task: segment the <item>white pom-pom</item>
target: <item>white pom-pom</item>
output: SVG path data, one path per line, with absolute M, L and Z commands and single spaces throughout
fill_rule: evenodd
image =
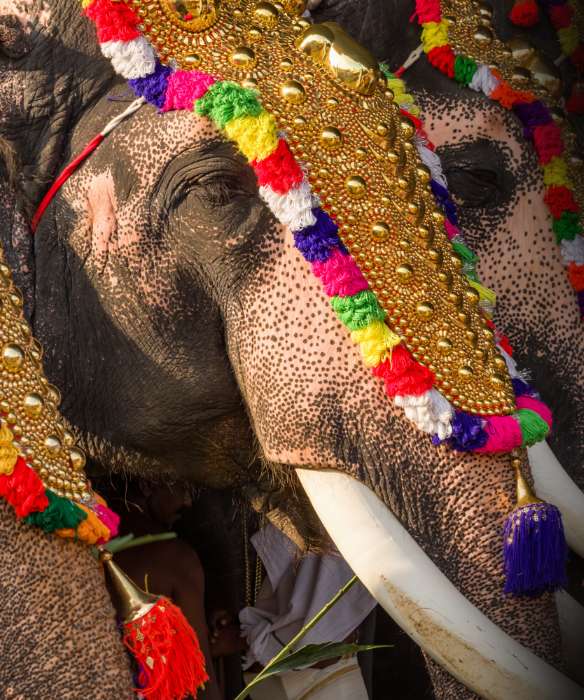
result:
M 298 231 L 316 223 L 316 218 L 312 212 L 313 202 L 310 187 L 307 181 L 303 181 L 299 186 L 293 188 L 283 195 L 275 192 L 268 186 L 263 186 L 259 188 L 260 195 L 267 204 L 277 219 L 283 224 L 287 226 L 293 231 Z
M 145 38 L 141 36 L 130 41 L 113 41 L 105 42 L 100 45 L 102 53 L 111 60 L 113 66 L 115 71 L 127 79 L 135 79 L 142 78 L 154 73 L 156 66 L 156 56 L 150 44 Z

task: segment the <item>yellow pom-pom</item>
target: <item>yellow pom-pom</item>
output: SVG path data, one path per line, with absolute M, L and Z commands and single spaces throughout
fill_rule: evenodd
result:
M 265 159 L 277 148 L 278 142 L 276 123 L 272 115 L 263 110 L 258 116 L 247 116 L 234 119 L 225 125 L 225 131 L 228 137 L 235 142 L 248 161 Z
M 424 24 L 421 37 L 424 52 L 427 53 L 437 47 L 443 46 L 448 44 L 448 23 L 443 19 L 440 23 L 430 22 Z
M 575 51 L 579 43 L 579 39 L 577 26 L 574 24 L 568 27 L 562 28 L 557 31 L 558 37 L 563 53 L 569 56 Z
M 572 187 L 570 180 L 567 173 L 567 163 L 562 157 L 554 157 L 547 164 L 543 165 L 544 183 L 548 187 L 553 185 L 558 186 Z
M 401 341 L 400 337 L 393 332 L 383 321 L 375 320 L 363 329 L 356 330 L 351 333 L 352 342 L 359 343 L 365 366 L 374 367 L 381 363 L 388 355 L 393 347 L 397 346 Z

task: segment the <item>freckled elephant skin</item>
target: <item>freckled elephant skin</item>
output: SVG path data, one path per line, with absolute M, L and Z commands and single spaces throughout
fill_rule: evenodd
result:
M 132 700 L 132 680 L 126 655 L 117 635 L 114 611 L 103 583 L 100 569 L 85 546 L 46 535 L 22 523 L 16 523 L 12 509 L 1 501 L 0 506 L 0 651 L 0 695 L 11 700 L 74 700 L 90 697 L 96 700 Z M 76 611 L 75 619 L 71 619 L 71 609 Z
M 353 475 L 376 492 L 456 587 L 503 629 L 549 662 L 559 665 L 560 643 L 552 596 L 519 602 L 502 596 L 500 527 L 513 502 L 513 479 L 508 458 L 462 455 L 435 448 L 387 401 L 381 385 L 369 374 L 295 247 L 290 232 L 277 225 L 258 195 L 254 174 L 206 121 L 185 113 L 161 115 L 146 106 L 111 135 L 60 192 L 42 220 L 35 239 L 34 330 L 45 348 L 45 368 L 50 379 L 64 390 L 63 411 L 81 433 L 92 458 L 105 467 L 131 468 L 142 473 L 180 475 L 207 486 L 254 482 L 255 440 L 261 456 L 286 482 L 292 467 L 313 466 L 335 468 Z M 51 95 L 34 103 L 48 106 L 47 121 L 55 109 L 62 117 L 63 139 L 71 153 L 77 153 L 122 106 L 107 99 L 108 90 L 125 95 L 87 38 L 78 43 L 72 30 L 66 34 L 66 52 L 41 32 L 39 42 L 48 41 L 66 61 L 40 77 L 26 71 L 27 61 L 38 62 L 35 48 L 8 80 L 27 80 L 25 92 Z M 41 136 L 14 143 L 31 166 L 22 186 L 26 192 L 39 194 L 33 165 L 45 166 L 47 147 Z M 92 91 L 81 80 L 73 109 L 68 91 L 52 101 L 51 80 L 60 80 L 60 71 L 81 79 L 88 63 L 102 82 Z M 470 698 L 468 690 L 435 668 L 437 697 Z M 76 17 L 74 0 L 54 0 L 55 19 Z

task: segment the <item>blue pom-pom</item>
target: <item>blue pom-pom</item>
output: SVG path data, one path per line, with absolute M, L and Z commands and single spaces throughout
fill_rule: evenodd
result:
M 483 421 L 480 417 L 460 411 L 456 411 L 451 422 L 452 433 L 448 440 L 448 444 L 454 449 L 458 451 L 473 451 L 482 447 L 487 443 L 488 436 L 483 427 Z
M 338 235 L 338 227 L 328 214 L 321 209 L 316 208 L 311 211 L 317 220 L 314 224 L 298 231 L 294 232 L 295 245 L 307 261 L 312 262 L 318 261 L 325 262 L 331 255 L 335 248 L 339 248 L 345 253 L 347 252 Z

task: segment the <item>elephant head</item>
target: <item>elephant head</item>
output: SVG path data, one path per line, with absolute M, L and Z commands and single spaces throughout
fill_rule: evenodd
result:
M 480 256 L 479 268 L 483 281 L 497 292 L 496 320 L 509 336 L 520 363 L 529 367 L 534 381 L 553 410 L 556 422 L 550 443 L 559 460 L 583 490 L 584 405 L 582 401 L 582 375 L 579 358 L 584 342 L 580 309 L 569 281 L 548 208 L 544 202 L 545 186 L 533 146 L 525 140 L 521 123 L 514 114 L 484 96 L 454 82 L 431 65 L 423 53 L 402 76 L 421 108 L 425 126 L 440 155 L 451 194 L 458 206 L 459 221 L 470 245 Z M 420 44 L 420 27 L 412 18 L 415 2 L 391 3 L 371 1 L 321 0 L 312 12 L 316 22 L 336 20 L 393 70 L 399 68 Z M 511 32 L 503 3 L 493 2 L 491 11 L 486 4 L 480 11 L 494 17 L 494 28 L 506 40 Z M 558 48 L 542 30 L 534 39 L 541 50 L 555 60 Z M 535 60 L 530 52 L 523 50 L 524 61 Z M 479 21 L 477 6 L 473 5 L 470 15 Z
M 311 512 L 298 494 L 298 476 L 344 555 L 388 608 L 394 605 L 429 654 L 455 674 L 430 664 L 438 696 L 471 697 L 461 682 L 484 693 L 496 681 L 495 698 L 511 693 L 579 693 L 575 685 L 552 668 L 560 663 L 558 624 L 552 595 L 518 600 L 502 595 L 500 529 L 514 502 L 514 481 L 507 456 L 456 452 L 432 445 L 387 401 L 379 384 L 363 367 L 309 269 L 294 246 L 291 230 L 277 221 L 259 194 L 255 173 L 209 121 L 182 110 L 164 115 L 146 106 L 116 130 L 64 186 L 42 218 L 34 239 L 34 274 L 29 302 L 36 334 L 45 347 L 45 370 L 64 393 L 63 411 L 78 430 L 91 457 L 104 466 L 214 486 L 274 483 L 292 496 L 279 510 L 300 532 Z M 30 24 L 26 49 L 3 59 L 3 120 L 0 129 L 21 163 L 20 186 L 29 220 L 62 155 L 77 153 L 117 113 L 129 92 L 102 58 L 72 0 L 56 0 L 48 6 L 37 0 L 21 5 Z M 397 564 L 408 581 L 397 586 L 384 567 Z M 414 595 L 416 571 L 428 581 L 421 599 Z M 253 60 L 252 51 L 233 53 L 233 63 Z M 350 533 L 362 535 L 360 562 Z M 351 196 L 359 195 L 361 182 L 346 181 Z M 294 100 L 301 96 L 298 86 L 288 85 Z M 436 600 L 441 611 L 427 612 Z M 489 661 L 497 644 L 496 663 Z

